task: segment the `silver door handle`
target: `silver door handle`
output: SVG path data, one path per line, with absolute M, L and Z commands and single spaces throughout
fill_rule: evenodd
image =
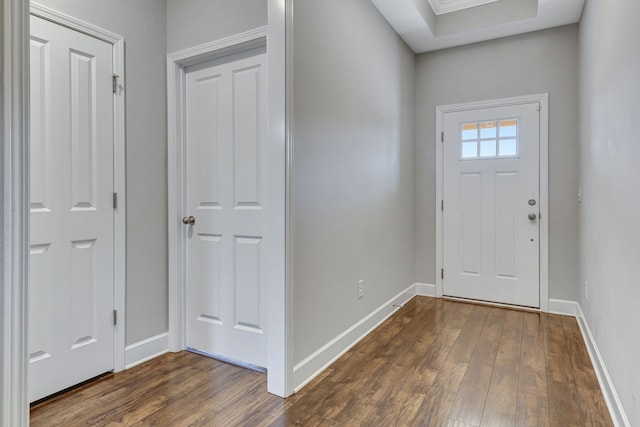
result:
M 529 213 L 528 215 L 528 219 L 532 221 L 534 221 L 537 217 L 538 216 L 534 213 Z
M 190 216 L 186 217 L 183 217 L 182 222 L 186 225 L 194 225 L 196 222 L 196 220 L 194 216 Z

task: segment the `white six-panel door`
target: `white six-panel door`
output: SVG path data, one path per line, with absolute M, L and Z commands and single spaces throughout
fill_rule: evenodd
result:
M 539 280 L 540 250 L 539 206 L 540 186 L 539 171 L 540 143 L 539 103 L 452 112 L 444 114 L 443 169 L 443 295 L 531 307 L 540 307 L 540 284 Z
M 184 231 L 187 236 L 186 279 L 187 347 L 210 354 L 261 367 L 266 367 L 265 313 L 263 280 L 265 265 L 264 242 L 271 237 L 266 226 L 268 212 L 268 181 L 266 104 L 266 56 L 261 53 L 253 56 L 245 54 L 240 58 L 218 60 L 187 70 L 186 87 L 186 215 L 195 217 L 195 225 L 185 224 Z
M 33 401 L 113 369 L 114 365 L 113 292 L 113 102 L 111 89 L 112 61 L 112 45 L 36 17 L 31 17 L 31 239 L 29 313 L 29 398 Z

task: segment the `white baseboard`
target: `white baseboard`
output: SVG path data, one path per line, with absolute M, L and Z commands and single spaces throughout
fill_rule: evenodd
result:
M 576 308 L 576 317 L 582 333 L 593 366 L 600 384 L 600 386 L 613 421 L 616 427 L 630 427 L 630 423 L 615 388 L 594 338 L 592 334 L 587 321 L 579 304 L 575 302 Z
M 128 346 L 125 349 L 125 369 L 128 369 L 152 359 L 168 352 L 169 351 L 168 338 L 168 333 L 163 333 L 138 342 Z
M 395 296 L 329 342 L 317 350 L 299 363 L 294 366 L 293 371 L 293 376 L 294 392 L 298 392 L 301 389 L 362 339 L 375 329 L 395 312 L 400 306 L 405 304 L 413 298 L 416 294 L 416 285 L 412 285 Z
M 414 285 L 416 289 L 416 294 L 420 296 L 436 297 L 436 286 L 432 284 L 416 283 Z
M 557 314 L 570 316 L 577 317 L 578 311 L 578 303 L 574 301 L 563 300 L 555 299 L 549 299 L 549 313 L 553 314 Z

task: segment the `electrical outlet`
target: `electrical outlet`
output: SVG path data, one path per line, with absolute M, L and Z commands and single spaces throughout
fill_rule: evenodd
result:
M 583 193 L 582 186 L 579 186 L 577 195 L 578 203 L 582 203 L 583 195 Z
M 588 301 L 589 298 L 588 289 L 588 281 L 585 280 L 584 285 L 585 283 L 585 297 Z
M 364 296 L 364 280 L 359 280 L 357 284 L 358 295 L 358 299 L 362 299 Z

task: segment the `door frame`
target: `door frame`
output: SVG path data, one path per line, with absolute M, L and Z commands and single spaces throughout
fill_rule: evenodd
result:
M 0 342 L 2 346 L 0 355 L 0 425 L 21 427 L 28 425 L 29 405 L 27 393 L 28 347 L 27 324 L 29 241 L 29 77 L 29 17 L 28 2 L 21 0 L 0 0 L 0 30 L 2 42 L 0 46 L 1 65 L 0 108 L 0 126 L 1 140 L 0 161 L 2 165 L 0 180 L 2 192 L 0 218 L 2 222 L 0 257 L 1 290 L 0 295 Z
M 268 95 L 268 120 L 267 153 L 270 166 L 268 183 L 270 202 L 273 210 L 268 224 L 275 237 L 265 251 L 276 255 L 278 262 L 266 263 L 265 300 L 267 323 L 267 386 L 270 393 L 283 397 L 290 395 L 289 376 L 289 337 L 285 255 L 286 205 L 285 168 L 288 163 L 285 147 L 285 61 L 284 10 L 277 0 L 269 0 L 269 25 L 172 53 L 167 56 L 168 106 L 168 199 L 169 279 L 169 348 L 173 353 L 186 349 L 186 239 L 181 219 L 186 213 L 184 162 L 186 153 L 185 122 L 186 67 L 217 58 L 265 46 L 267 51 Z
M 443 212 L 440 206 L 443 199 L 444 169 L 443 146 L 442 148 L 444 118 L 445 114 L 464 111 L 498 107 L 504 107 L 534 103 L 539 103 L 540 107 L 539 176 L 540 184 L 540 200 L 539 204 L 540 214 L 540 260 L 539 264 L 540 274 L 540 311 L 548 313 L 549 305 L 549 225 L 548 214 L 549 210 L 548 177 L 548 124 L 549 120 L 548 93 L 530 95 L 490 100 L 446 105 L 436 107 L 436 188 L 434 204 L 436 208 L 436 269 L 443 269 Z M 443 279 L 440 274 L 436 274 L 436 297 L 443 297 Z

